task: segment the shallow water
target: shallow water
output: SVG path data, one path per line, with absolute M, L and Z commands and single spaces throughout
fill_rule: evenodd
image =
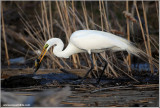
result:
M 78 86 L 70 85 L 72 94 L 68 96 L 60 102 L 57 106 L 61 106 L 84 107 L 91 107 L 89 106 L 96 107 L 115 107 L 117 106 L 126 107 L 130 106 L 135 107 L 139 106 L 140 107 L 146 106 L 147 107 L 158 107 L 159 99 L 159 93 L 158 86 L 151 87 L 147 88 L 146 89 L 144 85 L 144 88 L 136 88 L 124 86 L 122 86 L 104 87 L 107 89 L 105 89 L 101 87 L 99 88 L 95 87 L 91 87 L 91 85 L 84 85 Z M 57 90 L 58 86 L 56 87 L 57 86 L 51 87 L 51 86 L 47 88 L 45 87 L 33 87 L 27 88 L 7 89 L 3 89 L 4 92 L 2 93 L 6 92 L 8 94 L 10 93 L 15 94 L 16 98 L 20 99 L 18 104 L 22 103 L 25 105 L 42 107 L 44 105 L 37 104 L 36 100 L 37 96 L 37 94 L 44 94 L 43 90 L 44 91 L 52 90 L 53 91 Z M 54 99 L 54 103 L 55 102 L 59 101 L 55 99 L 56 95 L 53 97 L 49 97 L 49 95 L 47 95 L 48 98 L 46 99 L 52 100 Z M 45 97 L 41 98 L 37 101 L 41 101 L 42 98 L 43 102 Z M 14 101 L 9 101 L 11 102 L 7 104 L 16 104 L 12 102 Z M 40 89 L 40 91 L 35 91 L 35 88 Z
M 150 66 L 150 64 L 148 63 L 138 63 L 134 64 L 131 64 L 131 68 L 137 71 L 151 71 Z M 154 66 L 153 68 L 155 72 L 158 72 L 158 68 L 157 70 Z

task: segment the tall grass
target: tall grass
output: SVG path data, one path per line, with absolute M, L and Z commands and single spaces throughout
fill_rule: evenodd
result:
M 41 14 L 35 11 L 35 18 L 37 22 L 38 27 L 36 27 L 32 24 L 28 22 L 31 22 L 27 19 L 27 15 L 25 19 L 24 17 L 25 13 L 21 14 L 23 24 L 25 25 L 25 28 L 30 37 L 36 42 L 32 43 L 23 39 L 26 44 L 38 55 L 37 51 L 42 50 L 43 46 L 47 40 L 54 37 L 58 37 L 62 39 L 66 47 L 69 42 L 69 38 L 74 31 L 82 29 L 95 29 L 114 33 L 119 35 L 123 34 L 124 35 L 126 34 L 128 40 L 130 40 L 130 24 L 131 19 L 123 17 L 123 21 L 127 23 L 121 23 L 116 16 L 113 11 L 108 8 L 108 1 L 97 1 L 97 7 L 98 13 L 92 14 L 97 9 L 91 8 L 90 12 L 89 9 L 86 5 L 90 2 L 82 1 L 78 2 L 72 1 L 52 1 L 54 2 L 48 1 L 41 1 Z M 58 58 L 53 55 L 52 50 L 48 51 L 47 56 L 48 60 L 44 59 L 42 65 L 52 69 L 59 68 L 81 68 L 88 69 L 88 66 L 90 66 L 90 61 L 87 53 L 77 54 L 72 55 L 69 59 Z M 129 54 L 127 60 L 124 53 L 120 53 L 121 59 L 120 59 L 112 52 L 106 52 L 101 54 L 107 61 L 108 63 L 107 69 L 105 71 L 105 75 L 111 77 L 118 77 L 124 74 L 130 77 L 135 80 L 131 75 L 133 73 L 126 73 L 129 71 L 131 72 L 131 57 Z M 141 29 L 143 41 L 145 46 L 146 52 L 149 57 L 148 60 L 150 64 L 151 71 L 153 74 L 153 68 L 152 64 L 155 64 L 152 59 L 151 48 L 150 42 L 154 41 L 154 39 L 151 39 L 148 30 L 147 16 L 145 10 L 145 6 L 142 1 L 143 14 L 145 21 L 145 25 L 147 40 L 145 37 L 144 29 L 142 26 L 141 18 L 136 2 L 134 4 L 138 17 L 139 24 Z M 93 59 L 95 67 L 95 73 L 92 74 L 96 77 L 99 75 L 98 70 L 102 70 L 102 64 L 100 65 L 102 61 L 97 55 L 93 54 Z M 126 10 L 129 14 L 129 3 L 127 0 L 126 5 Z M 119 30 L 115 29 L 114 26 L 111 26 L 113 21 L 119 28 Z M 114 19 L 109 19 L 111 13 L 113 18 Z M 125 27 L 123 26 L 128 26 L 125 34 Z M 101 20 L 96 20 L 97 16 Z M 56 18 L 52 17 L 56 14 Z M 157 45 L 154 44 L 157 50 Z M 53 5 L 55 10 L 53 12 Z M 78 7 L 81 8 L 82 9 L 78 9 Z

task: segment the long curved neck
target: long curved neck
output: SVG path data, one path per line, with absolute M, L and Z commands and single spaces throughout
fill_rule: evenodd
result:
M 69 56 L 75 53 L 84 52 L 78 48 L 71 43 L 69 43 L 65 50 L 63 50 L 64 46 L 64 45 L 61 39 L 57 38 L 53 38 L 49 40 L 45 43 L 48 43 L 49 45 L 48 50 L 50 47 L 55 45 L 54 50 L 53 48 L 53 53 L 58 57 L 69 58 Z

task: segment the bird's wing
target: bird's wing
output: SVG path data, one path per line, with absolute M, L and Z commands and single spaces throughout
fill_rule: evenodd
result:
M 99 50 L 106 49 L 110 49 L 114 51 L 126 50 L 128 52 L 133 54 L 137 56 L 139 56 L 140 53 L 143 54 L 142 51 L 141 51 L 137 48 L 129 41 L 123 38 L 107 32 L 92 30 L 80 30 L 75 32 L 71 35 L 70 42 L 71 42 L 77 47 L 81 49 L 87 50 L 89 52 L 93 49 L 94 51 L 94 49 L 98 50 L 101 49 Z
M 71 42 L 76 46 L 81 49 L 89 50 L 92 49 L 103 49 L 107 48 L 118 47 L 122 49 L 125 47 L 126 47 L 126 45 L 124 41 L 126 40 L 122 38 L 109 33 L 107 33 L 99 31 L 88 31 L 90 32 L 86 32 L 76 33 L 71 36 L 70 41 Z

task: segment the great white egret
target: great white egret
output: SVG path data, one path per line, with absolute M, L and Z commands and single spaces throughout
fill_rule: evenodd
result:
M 123 38 L 110 33 L 105 32 L 101 31 L 93 30 L 80 30 L 76 31 L 71 35 L 69 43 L 67 47 L 63 51 L 64 45 L 61 39 L 57 38 L 52 38 L 47 41 L 44 46 L 42 52 L 38 58 L 35 62 L 35 68 L 36 66 L 35 72 L 39 69 L 41 62 L 44 56 L 49 49 L 53 46 L 54 46 L 53 52 L 57 57 L 68 58 L 73 54 L 77 53 L 88 52 L 91 62 L 91 67 L 82 80 L 85 78 L 86 78 L 93 68 L 94 67 L 92 58 L 91 53 L 100 53 L 105 51 L 106 50 L 121 51 L 125 50 L 129 53 L 139 56 L 140 50 L 134 46 L 131 42 Z M 101 59 L 105 62 L 105 65 L 98 81 L 99 83 L 101 76 L 102 76 L 107 65 L 107 61 L 99 54 Z

